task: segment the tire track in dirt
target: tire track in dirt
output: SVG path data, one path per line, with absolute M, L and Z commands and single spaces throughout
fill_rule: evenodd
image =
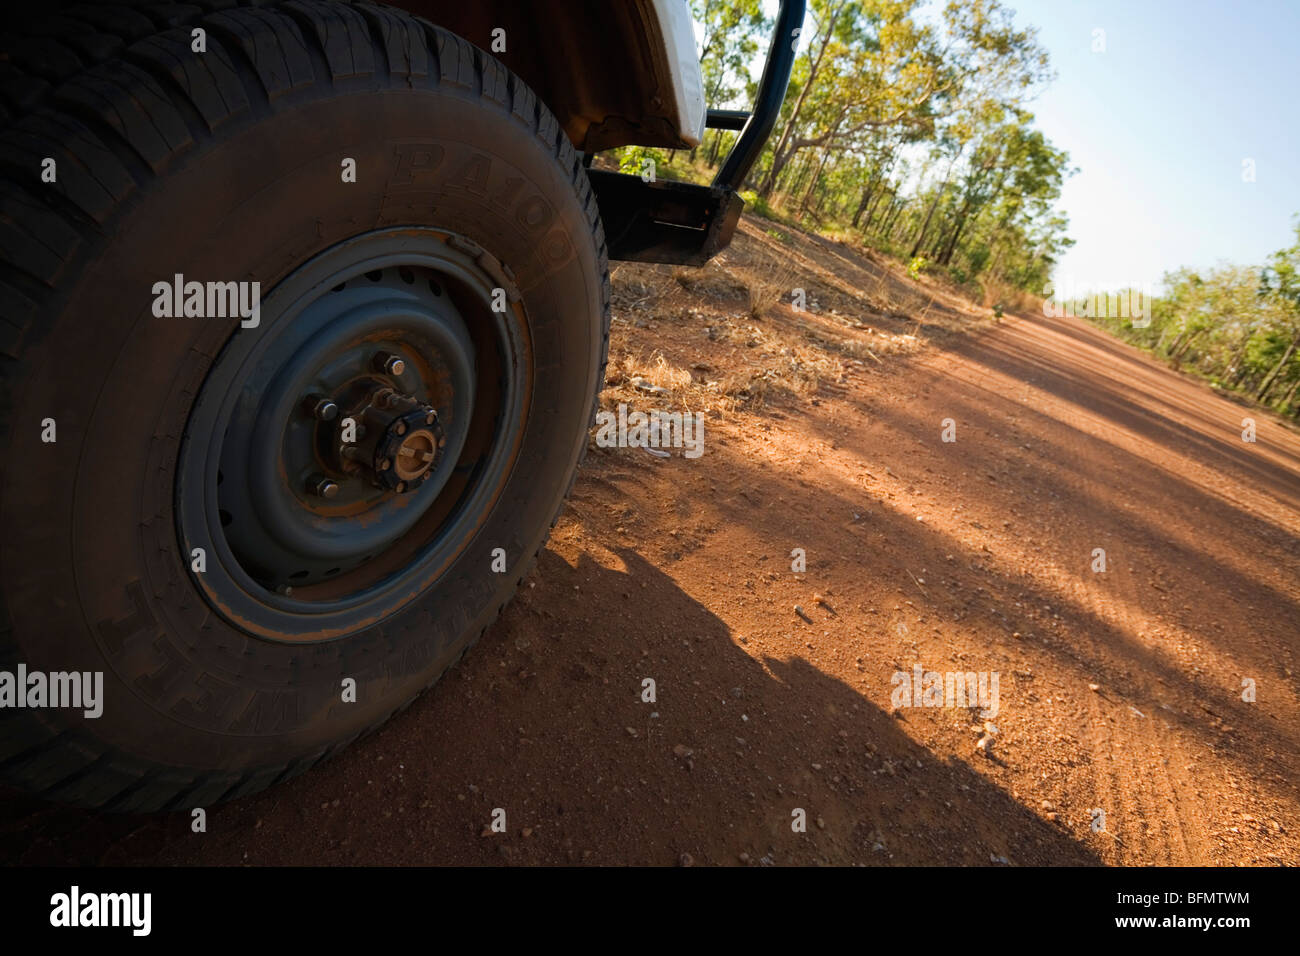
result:
M 1119 422 L 1116 444 L 1151 448 L 1151 460 L 1172 460 L 1197 493 L 1215 492 L 1232 507 L 1235 523 L 1272 513 L 1294 526 L 1295 513 L 1282 502 L 1295 500 L 1284 485 L 1269 487 L 1271 476 L 1256 470 L 1261 461 L 1294 466 L 1295 435 L 1282 434 L 1276 446 L 1248 447 L 1233 430 L 1242 414 L 1256 414 L 1270 431 L 1277 426 L 1263 414 L 1239 411 L 1193 382 L 1173 375 L 1104 334 L 1079 323 L 1073 332 L 1080 339 L 1093 339 L 1085 355 L 1102 359 L 1090 378 L 1104 382 L 1102 401 L 1123 402 L 1155 413 L 1152 430 L 1180 424 L 1196 429 L 1178 440 L 1153 447 L 1152 435 L 1139 431 L 1140 417 Z M 1232 722 L 1259 728 L 1260 724 L 1233 702 L 1229 681 L 1193 689 L 1172 696 L 1147 675 L 1129 683 L 1132 697 L 1128 702 L 1133 741 L 1116 759 L 1148 784 L 1140 791 L 1151 796 L 1162 811 L 1159 832 L 1167 838 L 1170 855 L 1165 862 L 1203 865 L 1222 861 L 1209 822 L 1216 821 L 1225 832 L 1238 832 L 1227 824 L 1252 819 L 1241 804 L 1258 803 L 1264 765 L 1247 793 L 1226 793 L 1222 787 L 1202 789 L 1188 770 L 1218 763 L 1215 745 L 1206 746 L 1207 737 L 1170 718 L 1178 711 L 1208 713 L 1223 727 L 1216 708 L 1236 712 Z M 1129 552 L 1110 553 L 1110 574 L 1091 576 L 1089 592 L 1112 613 L 1117 627 L 1163 660 L 1180 662 L 1179 643 L 1186 641 L 1199 651 L 1210 635 L 1215 560 L 1245 567 L 1252 557 L 1240 553 L 1243 539 L 1218 534 L 1215 524 L 1190 525 L 1188 532 L 1199 540 L 1204 557 L 1196 570 L 1176 566 L 1177 556 L 1152 547 L 1136 522 L 1112 528 Z M 1223 652 L 1229 658 L 1252 654 L 1260 660 L 1278 656 L 1250 628 L 1237 628 Z M 1285 568 L 1289 562 L 1280 550 L 1254 537 L 1254 568 Z M 1079 388 L 1075 379 L 1061 389 L 1066 413 L 1087 408 L 1096 393 Z M 1097 470 L 1082 462 L 1079 469 L 1096 494 Z M 1178 607 L 1193 614 L 1191 627 L 1178 621 Z M 1207 446 L 1202 437 L 1226 438 L 1229 445 Z M 1177 521 L 1176 511 L 1164 515 L 1167 525 Z M 1057 335 L 1053 330 L 1037 328 L 1037 336 Z M 1173 584 L 1167 591 L 1159 586 L 1157 576 Z
M 1130 501 L 1112 511 L 1092 516 L 1080 507 L 1070 511 L 1061 533 L 1075 541 L 1071 561 L 1079 571 L 1066 575 L 1075 602 L 1110 630 L 1079 628 L 1101 685 L 1089 698 L 1088 736 L 1096 805 L 1107 810 L 1107 828 L 1116 834 L 1113 862 L 1212 863 L 1217 858 L 1206 820 L 1255 819 L 1216 787 L 1207 792 L 1195 785 L 1186 770 L 1215 762 L 1217 754 L 1203 745 L 1203 733 L 1191 741 L 1185 726 L 1175 726 L 1166 713 L 1204 711 L 1218 717 L 1197 692 L 1171 696 L 1153 683 L 1151 673 L 1131 675 L 1120 641 L 1135 644 L 1157 661 L 1178 662 L 1178 648 L 1170 645 L 1183 633 L 1170 609 L 1161 607 L 1155 577 L 1175 580 L 1174 593 L 1191 601 L 1210 581 L 1196 582 L 1195 571 L 1170 564 L 1178 555 L 1153 547 L 1150 533 L 1143 534 L 1139 507 Z M 1144 387 L 1167 389 L 1172 396 L 1155 425 L 1183 416 L 1194 402 L 1196 414 L 1235 414 L 1231 407 L 1162 369 L 1140 363 L 1137 377 L 1119 359 L 1134 361 L 1129 355 L 1110 355 L 1128 348 L 1081 324 L 1070 332 L 1077 338 L 1094 338 L 1094 347 L 1082 352 L 1056 329 L 1035 320 L 1023 320 L 986 338 L 985 347 L 1023 350 L 1030 346 L 1053 353 L 1052 392 L 1037 391 L 1039 410 L 1060 423 L 1054 447 L 1063 458 L 1061 471 L 1081 502 L 1100 502 L 1123 481 L 1111 445 L 1152 445 L 1150 438 L 1121 424 L 1124 442 L 1112 430 L 1103 441 L 1098 435 L 1110 426 L 1095 408 L 1125 401 L 1139 407 Z M 1236 495 L 1224 496 L 1240 512 L 1260 514 L 1263 500 L 1276 509 L 1279 499 L 1239 482 Z M 1183 458 L 1184 446 L 1169 442 L 1151 460 L 1175 458 L 1180 470 L 1204 478 L 1204 465 Z M 1226 559 L 1243 557 L 1227 553 L 1235 543 L 1205 530 L 1200 533 L 1204 553 Z M 1253 634 L 1241 634 L 1229 653 L 1254 652 L 1266 659 L 1270 652 Z M 1089 573 L 1093 547 L 1106 547 L 1107 574 Z M 1225 468 L 1246 470 L 1253 462 L 1226 461 Z M 1202 601 L 1201 624 L 1208 630 L 1209 606 Z M 1203 643 L 1202 635 L 1187 634 L 1195 646 Z M 1196 441 L 1190 437 L 1185 449 L 1197 451 Z M 1136 575 L 1152 576 L 1145 586 Z
M 1128 703 L 1119 717 L 1130 722 L 1123 740 L 1112 730 L 1114 705 L 1100 692 L 1087 695 L 1092 716 L 1094 770 L 1100 760 L 1106 769 L 1096 776 L 1098 786 L 1096 806 L 1106 812 L 1106 833 L 1115 828 L 1114 862 L 1121 864 L 1138 861 L 1200 865 L 1211 863 L 1203 834 L 1194 825 L 1184 826 L 1175 785 L 1167 769 L 1169 759 L 1153 728 L 1155 714 L 1139 717 Z M 1089 538 L 1105 549 L 1106 573 L 1092 571 L 1093 551 L 1088 547 L 1078 555 L 1080 568 L 1089 569 L 1073 576 L 1075 597 L 1083 606 L 1127 635 L 1138 635 L 1153 609 L 1144 606 L 1132 570 L 1146 562 L 1124 547 L 1138 542 L 1127 540 L 1124 527 L 1110 521 L 1080 528 L 1079 544 L 1086 544 Z M 1072 476 L 1086 499 L 1096 499 L 1102 491 L 1097 459 L 1084 453 L 1083 442 L 1065 430 L 1058 446 L 1067 456 L 1066 474 Z M 1090 394 L 1069 383 L 1062 388 L 1060 397 L 1048 398 L 1056 415 L 1080 434 L 1086 434 Z M 1011 334 L 1042 340 L 1055 351 L 1063 351 L 1047 329 L 1020 320 Z M 1107 661 L 1107 647 L 1093 635 L 1083 632 L 1097 661 Z M 1106 384 L 1119 384 L 1107 373 Z
M 1087 806 L 1104 811 L 1104 830 L 1093 830 L 1089 841 L 1106 862 L 1118 864 L 1133 856 L 1149 859 L 1157 848 L 1152 846 L 1145 829 L 1131 823 L 1143 814 L 1151 800 L 1137 800 L 1131 766 L 1119 756 L 1125 748 L 1113 731 L 1104 706 L 1097 693 L 1082 695 L 1087 702 L 1086 741 L 1087 766 L 1090 772 L 1091 795 Z M 1074 437 L 1069 429 L 1060 429 L 1050 448 L 1072 485 L 1087 497 L 1095 495 L 1096 482 L 1092 475 L 1095 462 L 1082 451 L 1080 438 Z M 1105 619 L 1112 617 L 1115 603 L 1081 573 L 1068 571 L 1063 575 L 1071 602 Z M 1028 389 L 1042 410 L 1077 430 L 1085 415 L 1072 409 L 1070 401 L 1063 401 L 1034 387 L 1029 381 L 1008 380 L 1007 385 Z M 944 355 L 936 372 L 952 380 L 963 382 L 972 389 L 988 388 L 978 380 L 984 376 L 984 369 L 958 357 Z M 1020 337 L 1036 333 L 1022 320 L 1012 319 L 1000 328 L 985 334 L 984 348 L 1014 348 Z M 1066 515 L 1067 526 L 1055 529 L 1060 537 L 1071 537 L 1076 547 L 1088 538 L 1109 543 L 1114 537 L 1113 528 L 1079 527 L 1077 512 Z M 1102 647 L 1087 633 L 1076 632 L 1076 636 L 1088 641 L 1087 656 L 1100 660 Z M 1164 863 L 1171 855 L 1163 844 L 1155 855 Z M 1077 554 L 1079 568 L 1087 568 L 1086 551 Z M 992 428 L 992 413 L 988 422 L 979 422 L 980 428 Z M 1016 495 L 1019 499 L 1029 501 L 1028 495 Z

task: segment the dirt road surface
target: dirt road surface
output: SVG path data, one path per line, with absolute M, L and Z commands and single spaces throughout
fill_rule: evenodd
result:
M 615 348 L 604 406 L 707 408 L 704 454 L 696 459 L 593 446 L 569 507 L 521 594 L 460 666 L 392 723 L 329 763 L 274 790 L 208 811 L 207 833 L 191 833 L 189 813 L 131 818 L 67 810 L 8 794 L 0 802 L 0 854 L 21 863 L 305 864 L 1300 864 L 1300 646 L 1300 434 L 1184 378 L 1078 320 L 1028 315 L 978 323 L 944 296 L 933 293 L 924 318 L 869 314 L 862 290 L 879 269 L 829 243 L 802 238 L 787 252 L 751 223 L 723 262 L 696 273 L 639 267 L 616 275 Z M 895 675 L 923 671 L 998 674 L 997 714 L 953 706 L 897 706 Z M 743 269 L 766 269 L 777 255 L 798 263 L 821 296 L 816 316 L 795 316 L 783 303 L 757 319 L 745 312 Z M 506 833 L 488 830 L 495 808 L 505 810 Z M 1241 440 L 1245 417 L 1257 420 L 1257 441 Z M 645 678 L 655 681 L 655 701 L 642 701 Z

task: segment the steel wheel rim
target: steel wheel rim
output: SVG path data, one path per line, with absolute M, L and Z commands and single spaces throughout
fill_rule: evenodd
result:
M 178 532 L 185 556 L 202 547 L 207 567 L 191 575 L 210 605 L 226 620 L 253 635 L 290 642 L 334 640 L 378 623 L 409 605 L 463 552 L 489 512 L 512 468 L 526 412 L 532 364 L 523 304 L 502 267 L 475 244 L 446 231 L 408 228 L 376 231 L 345 241 L 305 263 L 264 298 L 260 326 L 237 331 L 213 363 L 191 411 L 177 467 L 176 500 Z M 375 439 L 366 425 L 390 415 L 405 415 L 411 429 L 397 436 L 394 422 L 379 431 L 403 457 L 386 459 L 399 467 L 384 476 L 372 459 L 362 463 L 360 475 L 346 475 L 328 437 L 350 416 L 362 434 L 354 449 Z M 430 453 L 421 429 L 435 436 L 440 449 L 410 488 L 380 488 L 374 484 L 417 473 L 409 464 Z M 373 407 L 385 389 L 416 405 L 404 410 Z M 312 410 L 318 399 L 336 403 L 337 416 L 324 420 Z M 341 486 L 329 499 L 312 488 L 318 476 Z M 405 367 L 397 373 L 374 356 L 399 359 Z M 414 458 L 398 446 L 416 437 Z M 370 417 L 347 414 L 364 407 Z

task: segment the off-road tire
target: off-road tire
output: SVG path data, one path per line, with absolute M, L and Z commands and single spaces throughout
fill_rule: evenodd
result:
M 103 672 L 103 714 L 95 720 L 69 709 L 0 709 L 0 779 L 32 793 L 81 806 L 138 811 L 200 807 L 252 793 L 302 772 L 383 723 L 435 682 L 496 617 L 528 572 L 562 506 L 584 451 L 608 347 L 609 282 L 605 239 L 581 157 L 533 91 L 480 48 L 421 19 L 380 5 L 294 0 L 250 7 L 230 3 L 71 5 L 0 40 L 0 628 L 0 670 Z M 237 627 L 199 591 L 176 520 L 176 471 L 192 404 L 236 322 L 156 318 L 151 285 L 179 273 L 204 279 L 257 279 L 267 291 L 314 256 L 370 229 L 423 226 L 448 230 L 476 243 L 512 277 L 526 307 L 532 353 L 529 410 L 511 475 L 471 543 L 419 599 L 354 634 L 318 642 L 284 642 Z M 356 183 L 341 181 L 342 159 L 356 159 Z M 506 552 L 507 573 L 492 571 L 495 548 Z M 356 703 L 343 702 L 341 686 L 356 681 Z M 46 158 L 55 160 L 56 181 L 42 181 Z M 206 53 L 194 53 L 195 28 L 204 30 Z

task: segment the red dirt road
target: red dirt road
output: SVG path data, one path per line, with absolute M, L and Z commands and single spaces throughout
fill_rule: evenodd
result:
M 104 817 L 7 796 L 0 805 L 0 852 L 13 862 L 269 864 L 639 863 L 660 864 L 1300 864 L 1300 438 L 1294 430 L 1180 377 L 1080 321 L 1031 316 L 966 336 L 948 336 L 918 355 L 856 367 L 808 401 L 708 420 L 703 457 L 659 459 L 637 449 L 593 449 L 566 513 L 523 592 L 457 669 L 383 730 L 302 778 L 209 812 L 206 834 L 190 833 L 189 817 Z M 976 749 L 986 719 L 960 707 L 891 707 L 894 673 L 924 670 L 999 673 L 999 707 L 987 754 Z M 656 343 L 688 365 L 696 348 L 679 327 L 658 330 Z M 496 807 L 506 811 L 507 833 L 484 834 Z M 1241 441 L 1244 417 L 1257 419 L 1258 441 Z M 806 549 L 806 572 L 791 571 L 794 548 Z M 656 702 L 641 701 L 644 678 L 656 681 Z M 944 418 L 954 420 L 956 442 L 940 441 Z M 795 810 L 806 811 L 807 832 L 791 830 Z M 1255 681 L 1256 701 L 1243 701 L 1243 680 Z M 1093 571 L 1096 548 L 1105 549 L 1106 571 Z

